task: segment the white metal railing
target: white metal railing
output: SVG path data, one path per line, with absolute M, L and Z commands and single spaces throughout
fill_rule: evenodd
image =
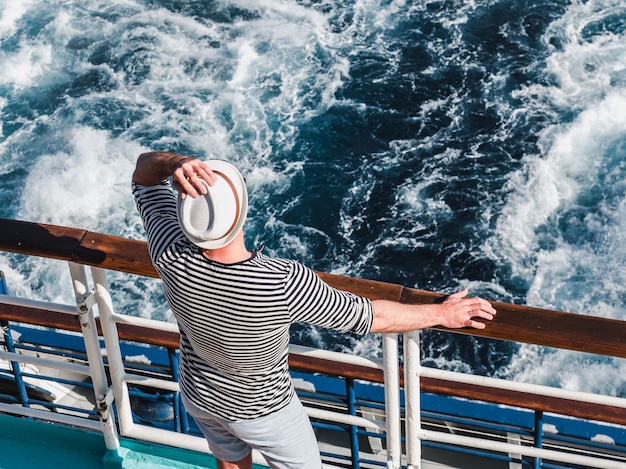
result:
M 84 428 L 98 430 L 103 433 L 107 449 L 115 451 L 120 447 L 117 430 L 110 415 L 111 403 L 116 403 L 120 436 L 202 452 L 210 454 L 204 438 L 165 430 L 135 423 L 132 416 L 128 384 L 139 384 L 166 391 L 180 391 L 177 382 L 129 373 L 125 369 L 120 347 L 116 324 L 120 323 L 177 333 L 178 327 L 174 324 L 148 319 L 117 314 L 114 310 L 103 269 L 90 268 L 94 286 L 89 286 L 86 268 L 80 264 L 69 263 L 77 305 L 73 306 L 44 302 L 4 295 L 0 295 L 0 303 L 62 313 L 71 316 L 79 314 L 81 328 L 89 365 L 72 364 L 62 361 L 0 351 L 0 358 L 38 366 L 80 373 L 91 378 L 94 388 L 100 422 L 80 417 L 0 403 L 0 411 L 54 421 Z M 352 425 L 378 432 L 386 432 L 388 425 L 385 421 L 375 420 L 317 408 L 306 408 L 310 417 L 339 424 Z M 382 364 L 373 360 L 332 352 L 291 345 L 289 352 L 380 369 Z M 398 447 L 395 457 L 400 459 L 400 429 L 399 380 L 387 378 L 396 383 L 391 392 L 396 396 L 397 405 L 385 406 L 393 410 L 387 418 L 397 423 L 395 433 L 398 442 L 392 445 Z M 95 318 L 94 306 L 96 306 L 101 325 L 110 375 L 111 385 L 106 375 Z M 391 370 L 385 376 L 398 376 L 398 363 L 397 358 L 391 362 Z M 261 456 L 255 452 L 253 461 L 257 464 L 266 464 Z M 396 341 L 393 350 L 397 349 L 397 337 L 392 334 L 389 338 Z
M 110 450 L 118 450 L 120 446 L 114 419 L 110 406 L 113 400 L 112 389 L 109 385 L 102 356 L 93 307 L 99 296 L 94 297 L 88 286 L 88 281 L 85 268 L 77 264 L 69 263 L 77 305 L 77 309 L 80 319 L 80 323 L 83 334 L 93 387 L 106 446 Z
M 514 390 L 529 394 L 558 397 L 580 402 L 602 404 L 626 409 L 626 399 L 581 392 L 569 391 L 557 388 L 514 382 L 423 367 L 420 364 L 418 330 L 405 335 L 405 373 L 407 469 L 417 469 L 421 468 L 420 445 L 421 441 L 430 441 L 507 454 L 513 454 L 600 469 L 623 469 L 626 465 L 626 456 L 619 461 L 569 452 L 567 448 L 563 448 L 559 451 L 496 441 L 484 438 L 471 437 L 449 433 L 421 429 L 420 406 L 414 403 L 419 402 L 420 376 L 439 378 L 469 384 L 475 384 L 493 389 Z
M 397 334 L 385 334 L 383 337 L 383 350 L 385 393 L 385 413 L 387 425 L 387 467 L 390 469 L 395 469 L 400 467 L 402 454 L 401 439 L 401 420 L 400 403 L 398 338 Z
M 105 429 L 100 421 L 87 419 L 83 417 L 34 408 L 26 407 L 18 407 L 12 404 L 0 403 L 0 411 L 9 414 L 15 414 L 85 428 L 104 432 L 111 430 L 107 425 Z M 35 356 L 2 351 L 0 357 L 10 362 L 30 364 L 40 367 L 51 368 L 91 377 L 93 369 L 88 366 Z M 77 312 L 76 307 L 65 305 L 38 301 L 4 295 L 0 295 L 0 303 L 55 312 L 75 316 Z M 115 448 L 115 433 L 104 436 L 107 447 Z
M 420 371 L 420 356 L 419 331 L 415 331 L 405 334 L 403 343 L 405 360 L 404 368 L 405 388 L 405 413 L 407 468 L 421 468 L 421 442 L 422 436 L 420 432 L 421 428 L 420 405 L 420 385 L 419 381 Z
M 132 416 L 128 384 L 141 384 L 168 391 L 178 391 L 178 383 L 164 379 L 150 378 L 130 373 L 125 369 L 117 332 L 116 323 L 132 324 L 159 330 L 177 331 L 176 325 L 154 320 L 115 314 L 104 269 L 91 267 L 93 287 L 89 286 L 85 266 L 69 263 L 77 303 L 76 307 L 40 302 L 0 295 L 0 302 L 54 311 L 74 315 L 78 312 L 89 363 L 88 367 L 14 353 L 0 352 L 1 359 L 69 370 L 76 373 L 89 374 L 93 383 L 100 423 L 87 419 L 30 408 L 21 408 L 8 404 L 0 404 L 0 411 L 42 418 L 88 428 L 99 428 L 103 433 L 107 449 L 117 450 L 119 446 L 118 430 L 114 424 L 110 407 L 115 401 L 119 422 L 119 435 L 126 437 L 208 453 L 204 438 L 164 430 L 135 423 Z M 419 331 L 406 334 L 403 338 L 404 348 L 405 407 L 404 428 L 406 456 L 402 455 L 402 422 L 399 379 L 398 336 L 394 334 L 383 335 L 383 362 L 331 352 L 292 346 L 289 352 L 299 354 L 341 361 L 383 370 L 385 378 L 385 422 L 321 409 L 306 408 L 311 417 L 387 433 L 387 468 L 399 469 L 405 461 L 407 468 L 419 469 L 422 463 L 421 441 L 430 441 L 491 451 L 599 468 L 626 468 L 626 461 L 618 462 L 604 458 L 568 452 L 566 448 L 560 450 L 548 449 L 423 429 L 420 418 L 420 376 L 430 377 L 505 390 L 513 390 L 545 396 L 555 396 L 581 402 L 614 406 L 626 409 L 626 399 L 578 392 L 425 368 L 420 367 L 419 344 Z M 99 316 L 107 353 L 111 385 L 105 371 L 95 319 L 94 306 Z M 265 464 L 259 454 L 254 455 L 255 464 Z
M 530 384 L 462 373 L 448 371 L 425 367 L 419 367 L 419 376 L 449 380 L 465 384 L 504 390 L 520 391 L 526 394 L 531 394 L 542 396 L 554 397 L 587 403 L 604 405 L 626 409 L 626 399 L 617 397 L 570 390 L 540 385 Z

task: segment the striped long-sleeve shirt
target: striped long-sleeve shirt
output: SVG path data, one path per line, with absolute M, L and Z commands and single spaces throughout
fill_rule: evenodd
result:
M 344 332 L 368 333 L 374 316 L 370 300 L 329 287 L 310 269 L 295 261 L 271 258 L 257 250 L 249 260 L 234 264 L 223 264 L 206 259 L 200 249 L 187 240 L 180 228 L 177 217 L 175 196 L 169 183 L 165 181 L 156 187 L 133 184 L 133 193 L 147 233 L 150 256 L 163 282 L 167 300 L 178 322 L 181 336 L 180 386 L 183 393 L 196 406 L 210 413 L 232 421 L 256 418 L 279 410 L 289 403 L 294 392 L 288 369 L 289 328 L 292 323 L 304 322 Z

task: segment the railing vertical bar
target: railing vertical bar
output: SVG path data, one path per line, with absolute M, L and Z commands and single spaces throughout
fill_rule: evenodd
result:
M 131 407 L 125 370 L 116 325 L 112 318 L 114 312 L 104 269 L 93 267 L 91 268 L 94 284 L 94 290 L 100 316 L 100 322 L 107 352 L 108 361 L 120 430 L 121 435 L 126 435 L 132 431 L 134 423 L 133 423 Z
M 8 295 L 8 288 L 5 277 L 4 273 L 1 270 L 0 273 L 0 294 Z
M 177 432 L 188 433 L 189 429 L 189 424 L 186 411 L 183 404 L 180 396 L 180 392 L 175 392 L 173 402 L 175 421 L 175 427 Z M 170 365 L 171 375 L 174 381 L 179 382 L 179 364 L 177 355 L 175 349 L 168 349 L 167 352 Z
M 90 373 L 96 396 L 100 394 L 106 394 L 108 387 L 104 364 L 102 358 L 95 319 L 92 308 L 88 304 L 88 297 L 89 293 L 87 276 L 84 267 L 73 263 L 69 263 L 77 305 L 81 329 L 82 330 L 90 369 Z
M 24 407 L 30 407 L 30 401 L 23 378 L 19 362 L 15 361 L 10 362 L 14 377 L 21 405 Z M 0 321 L 0 327 L 2 328 L 2 332 L 5 338 L 5 345 L 8 352 L 16 353 L 12 336 L 8 321 Z
M 405 424 L 407 463 L 407 468 L 421 469 L 421 449 L 420 434 L 421 427 L 420 406 L 420 357 L 419 330 L 410 332 L 404 334 L 404 362 L 405 384 Z
M 17 361 L 11 361 L 11 368 L 12 368 L 20 400 L 23 407 L 30 407 L 28 395 L 22 375 L 20 365 Z M 13 339 L 8 321 L 1 321 L 0 326 L 5 339 L 5 345 L 8 352 L 15 353 L 15 349 Z M 1 270 L 0 273 L 0 294 L 4 295 L 8 295 L 8 288 L 4 274 Z
M 398 334 L 383 334 L 383 347 L 385 406 L 385 412 L 387 428 L 387 467 L 395 469 L 400 468 L 402 451 L 401 440 L 400 392 L 399 385 L 399 367 L 398 338 Z
M 113 415 L 106 404 L 109 388 L 100 346 L 100 342 L 96 323 L 93 311 L 93 305 L 88 286 L 88 282 L 85 267 L 81 265 L 69 262 L 69 267 L 76 299 L 79 318 L 87 355 L 90 374 L 98 407 L 98 413 L 101 421 L 106 447 L 111 450 L 116 450 L 120 446 L 114 422 Z
M 359 445 L 358 438 L 358 428 L 354 425 L 350 425 L 350 442 L 352 466 L 355 469 L 360 469 Z M 356 393 L 354 385 L 354 380 L 350 378 L 346 378 L 345 382 L 346 390 L 347 405 L 350 415 L 356 416 Z
M 543 444 L 543 411 L 537 409 L 534 414 L 534 446 L 537 448 L 542 448 Z M 542 458 L 538 456 L 534 460 L 534 469 L 541 469 L 542 465 Z

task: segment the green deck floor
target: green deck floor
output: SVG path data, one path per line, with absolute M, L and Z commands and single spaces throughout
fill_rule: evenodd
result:
M 209 455 L 176 448 L 124 439 L 120 440 L 121 448 L 117 451 L 107 451 L 102 434 L 95 432 L 77 429 L 58 424 L 0 414 L 0 469 L 166 469 L 183 469 L 218 468 L 215 460 Z
M 5 469 L 48 469 L 65 468 L 69 469 L 80 468 L 104 468 L 103 459 L 106 453 L 106 449 L 102 435 L 95 433 L 73 429 L 55 424 L 50 424 L 33 420 L 5 415 L 0 415 L 0 468 Z

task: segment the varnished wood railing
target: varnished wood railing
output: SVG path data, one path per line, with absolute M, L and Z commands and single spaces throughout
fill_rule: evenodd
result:
M 540 345 L 603 355 L 626 358 L 626 322 L 622 321 L 504 303 L 493 302 L 498 314 L 483 330 L 467 329 L 456 329 L 450 332 L 469 334 L 495 339 Z M 149 259 L 146 242 L 91 232 L 86 230 L 27 222 L 0 218 L 0 251 L 57 259 L 150 277 L 158 277 Z M 563 399 L 455 383 L 441 379 L 422 378 L 422 389 L 426 391 L 565 414 L 585 418 L 626 425 L 626 411 L 621 408 L 576 402 Z M 407 303 L 432 303 L 441 300 L 446 295 L 385 283 L 323 273 L 318 274 L 333 287 L 374 299 L 387 299 Z M 354 365 L 326 363 L 322 360 L 299 356 L 290 356 L 290 366 L 294 369 L 312 372 L 321 372 L 331 375 L 367 379 L 374 382 L 383 382 L 382 371 Z M 77 322 L 73 322 L 63 314 L 7 305 L 0 305 L 0 319 L 31 323 L 71 330 L 81 330 Z M 173 348 L 178 347 L 178 334 L 154 331 L 147 335 L 139 327 L 119 324 L 120 338 Z
M 470 334 L 497 339 L 541 345 L 604 355 L 626 358 L 626 322 L 580 314 L 575 314 L 504 303 L 493 302 L 499 314 L 483 330 L 467 329 L 458 329 L 453 332 Z M 0 219 L 0 250 L 5 251 L 58 259 L 151 277 L 158 277 L 148 257 L 146 242 L 91 232 L 86 230 L 5 219 Z M 321 273 L 321 277 L 332 286 L 374 299 L 379 298 L 399 301 L 405 303 L 432 303 L 443 298 L 442 294 L 409 288 L 398 285 Z

